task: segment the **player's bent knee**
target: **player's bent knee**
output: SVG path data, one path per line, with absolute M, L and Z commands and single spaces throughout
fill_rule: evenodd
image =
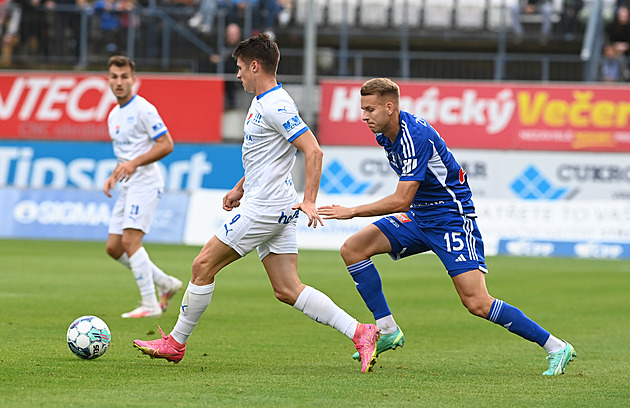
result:
M 283 303 L 285 303 L 292 306 L 296 303 L 297 299 L 297 297 L 288 292 L 280 291 L 275 290 L 274 293 L 276 299 Z
M 115 247 L 111 246 L 107 245 L 109 246 L 106 246 L 106 253 L 111 257 L 115 259 L 119 259 L 122 254 L 122 251 Z
M 366 255 L 355 245 L 354 245 L 352 241 L 348 240 L 340 247 L 340 254 L 346 265 L 351 265 L 363 260 L 367 259 Z
M 192 266 L 192 281 L 211 282 L 214 276 L 214 275 L 210 269 L 210 265 L 209 261 L 205 258 L 201 256 L 197 256 L 193 261 Z
M 347 262 L 352 255 L 352 251 L 347 247 L 346 243 L 343 243 L 340 249 L 340 254 L 343 260 Z
M 485 306 L 484 302 L 477 301 L 473 299 L 461 300 L 465 308 L 472 314 L 479 317 L 485 318 L 490 310 Z

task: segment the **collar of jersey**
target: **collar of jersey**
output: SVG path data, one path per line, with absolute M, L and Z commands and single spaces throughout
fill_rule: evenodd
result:
M 265 95 L 273 91 L 281 88 L 282 87 L 282 83 L 278 83 L 278 85 L 261 94 L 255 97 L 259 100 Z
M 123 108 L 127 106 L 135 99 L 137 95 L 135 95 L 124 105 L 120 107 Z

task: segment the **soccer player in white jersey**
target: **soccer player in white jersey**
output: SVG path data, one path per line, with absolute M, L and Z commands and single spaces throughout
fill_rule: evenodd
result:
M 163 192 L 164 182 L 156 162 L 173 151 L 173 140 L 155 107 L 145 99 L 134 93 L 133 86 L 136 80 L 135 63 L 129 58 L 122 56 L 114 56 L 109 59 L 108 66 L 110 87 L 117 100 L 117 104 L 108 115 L 108 131 L 113 143 L 114 153 L 118 160 L 118 164 L 104 184 L 104 191 L 108 198 L 112 196 L 110 191 L 120 182 L 121 192 L 115 204 L 109 226 L 109 234 L 106 250 L 110 256 L 131 270 L 139 288 L 141 296 L 141 304 L 130 312 L 121 315 L 125 318 L 160 317 L 177 291 L 182 288 L 182 282 L 176 278 L 166 274 L 151 261 L 142 243 L 144 234 L 149 233 L 152 221 Z
M 318 212 L 326 219 L 349 219 L 356 217 L 387 215 L 348 238 L 342 247 L 340 252 L 360 294 L 371 311 L 382 334 L 377 345 L 377 354 L 402 346 L 405 340 L 403 333 L 396 323 L 385 298 L 379 273 L 370 258 L 378 254 L 389 253 L 394 260 L 419 253 L 433 251 L 443 263 L 463 304 L 471 314 L 487 319 L 530 341 L 537 343 L 548 352 L 548 369 L 542 374 L 548 376 L 563 374 L 566 366 L 576 355 L 574 348 L 568 343 L 553 336 L 517 308 L 488 294 L 485 282 L 485 274 L 488 270 L 485 264 L 482 237 L 477 227 L 475 210 L 465 171 L 457 162 L 441 137 L 426 121 L 400 109 L 400 91 L 397 84 L 386 78 L 375 78 L 364 83 L 361 89 L 362 119 L 376 135 L 377 142 L 385 149 L 390 165 L 399 177 L 397 189 L 393 194 L 375 202 L 350 208 L 336 205 L 319 207 Z
M 296 235 L 296 225 L 301 212 L 308 218 L 308 226 L 313 228 L 322 223 L 315 205 L 321 174 L 323 154 L 313 134 L 301 118 L 293 100 L 276 80 L 276 73 L 280 55 L 277 45 L 264 33 L 239 43 L 232 56 L 237 60 L 237 74 L 246 92 L 255 94 L 245 121 L 242 157 L 245 175 L 223 199 L 223 209 L 232 212 L 203 248 L 193 263 L 191 280 L 184 295 L 177 324 L 167 337 L 162 331 L 162 339 L 150 341 L 135 340 L 134 345 L 146 354 L 177 363 L 183 358 L 189 337 L 209 304 L 215 287 L 215 275 L 224 267 L 256 249 L 270 280 L 277 299 L 294 307 L 316 321 L 333 327 L 353 340 L 362 362 L 362 372 L 372 372 L 379 333 L 375 325 L 361 324 L 338 306 L 325 294 L 301 282 L 297 274 L 298 254 Z M 301 203 L 291 180 L 291 171 L 295 163 L 297 150 L 303 151 L 305 158 L 305 189 Z

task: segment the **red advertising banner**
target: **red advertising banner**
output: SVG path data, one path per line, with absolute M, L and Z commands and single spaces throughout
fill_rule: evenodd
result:
M 89 141 L 109 141 L 106 119 L 116 100 L 111 91 L 106 74 L 25 73 L 15 72 L 0 74 L 0 139 L 33 139 Z M 221 123 L 224 104 L 224 82 L 221 78 L 189 76 L 159 75 L 145 75 L 138 73 L 135 91 L 156 106 L 175 141 L 188 142 L 221 142 Z
M 427 120 L 443 136 L 450 148 L 463 148 L 626 152 L 630 151 L 630 87 L 621 85 L 612 86 L 579 84 L 565 85 L 530 85 L 511 83 L 443 82 L 409 82 L 398 82 L 401 89 L 401 109 L 415 114 Z M 318 139 L 322 145 L 376 145 L 374 137 L 367 126 L 361 120 L 360 97 L 360 81 L 330 81 L 321 82 L 321 106 L 319 118 Z

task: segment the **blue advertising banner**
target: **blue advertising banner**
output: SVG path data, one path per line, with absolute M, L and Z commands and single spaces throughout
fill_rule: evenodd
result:
M 2 141 L 0 145 L 0 188 L 10 187 L 38 189 L 42 188 L 63 189 L 69 188 L 83 190 L 102 190 L 104 182 L 116 165 L 111 143 L 103 142 L 18 142 Z M 158 164 L 163 173 L 167 192 L 190 191 L 198 189 L 231 189 L 243 176 L 240 145 L 179 144 L 176 140 L 174 152 L 162 159 Z
M 118 194 L 111 198 L 106 197 L 104 193 L 92 191 L 44 189 L 40 190 L 18 189 L 1 189 L 0 194 L 0 238 L 58 239 L 65 240 L 107 240 L 110 216 Z M 148 242 L 173 243 L 182 243 L 190 195 L 186 193 L 165 193 L 162 197 L 149 233 L 144 240 Z

